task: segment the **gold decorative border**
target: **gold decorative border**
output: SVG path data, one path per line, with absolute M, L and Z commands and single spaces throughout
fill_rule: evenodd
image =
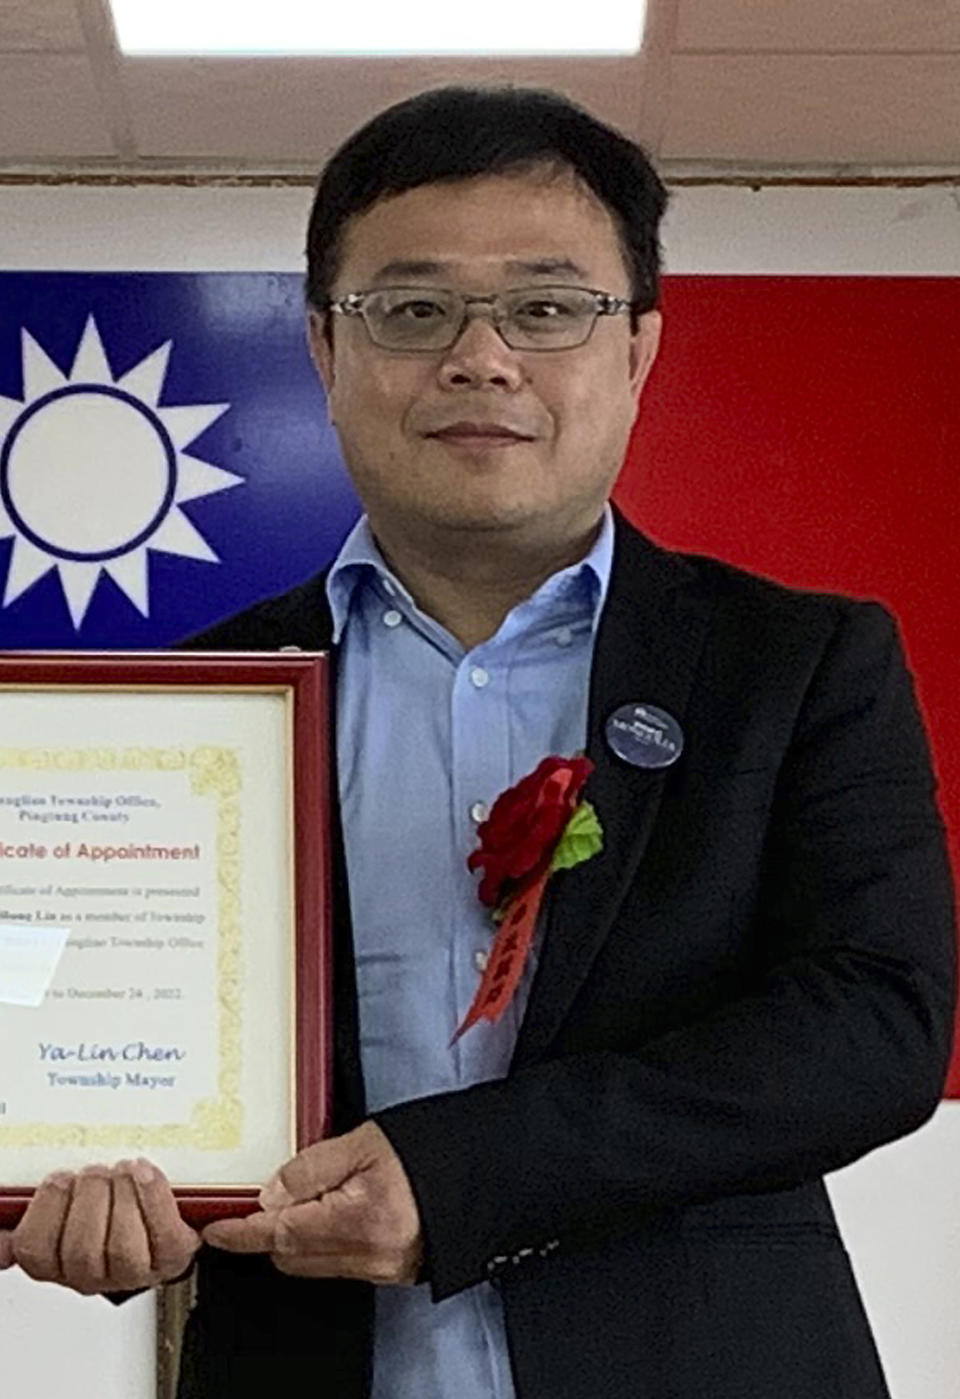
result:
M 220 1017 L 218 1096 L 195 1103 L 188 1123 L 161 1124 L 151 1127 L 38 1123 L 0 1126 L 0 1146 L 120 1147 L 130 1152 L 155 1147 L 192 1147 L 203 1150 L 231 1149 L 242 1144 L 243 1106 L 241 1087 L 242 1061 L 242 939 L 240 877 L 241 814 L 239 797 L 242 781 L 237 749 L 206 745 L 191 749 L 146 747 L 62 749 L 0 747 L 0 768 L 69 771 L 148 771 L 183 772 L 188 775 L 192 794 L 217 797 L 218 962 L 218 994 Z

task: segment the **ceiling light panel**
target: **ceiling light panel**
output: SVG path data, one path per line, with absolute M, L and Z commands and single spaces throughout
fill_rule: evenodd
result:
M 372 56 L 451 54 L 562 54 L 625 55 L 640 51 L 645 15 L 645 0 L 592 0 L 584 5 L 564 5 L 556 2 L 517 4 L 515 0 L 486 0 L 483 5 L 466 7 L 420 0 L 359 0 L 341 5 L 285 0 L 166 0 L 161 4 L 147 4 L 142 0 L 110 0 L 120 47 L 127 54 L 317 55 Z

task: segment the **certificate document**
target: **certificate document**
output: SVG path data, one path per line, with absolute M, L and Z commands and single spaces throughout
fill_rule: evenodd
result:
M 327 772 L 323 716 L 313 704 L 297 717 L 297 689 L 318 695 L 324 657 L 247 657 L 258 681 L 238 683 L 235 657 L 113 657 L 107 669 L 127 682 L 84 684 L 84 660 L 59 658 L 59 684 L 8 679 L 13 661 L 0 662 L 0 1186 L 33 1187 L 51 1170 L 144 1155 L 164 1170 L 176 1188 L 191 1194 L 253 1189 L 323 1127 L 329 1009 L 326 1005 L 325 813 Z M 296 751 L 297 727 L 313 759 Z

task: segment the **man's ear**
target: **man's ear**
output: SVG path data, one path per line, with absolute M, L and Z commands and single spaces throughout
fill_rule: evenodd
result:
M 325 313 L 312 308 L 308 311 L 307 324 L 307 336 L 310 355 L 319 376 L 324 386 L 329 401 L 335 382 L 333 347 L 329 313 Z
M 631 388 L 636 398 L 640 395 L 658 352 L 662 328 L 662 314 L 656 310 L 650 310 L 640 316 L 636 331 L 631 337 L 629 353 L 629 373 Z

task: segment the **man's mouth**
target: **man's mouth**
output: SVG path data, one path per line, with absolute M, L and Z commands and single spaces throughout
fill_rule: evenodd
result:
M 460 422 L 427 434 L 426 436 L 446 441 L 487 441 L 504 443 L 530 441 L 532 437 L 501 424 L 491 423 Z

